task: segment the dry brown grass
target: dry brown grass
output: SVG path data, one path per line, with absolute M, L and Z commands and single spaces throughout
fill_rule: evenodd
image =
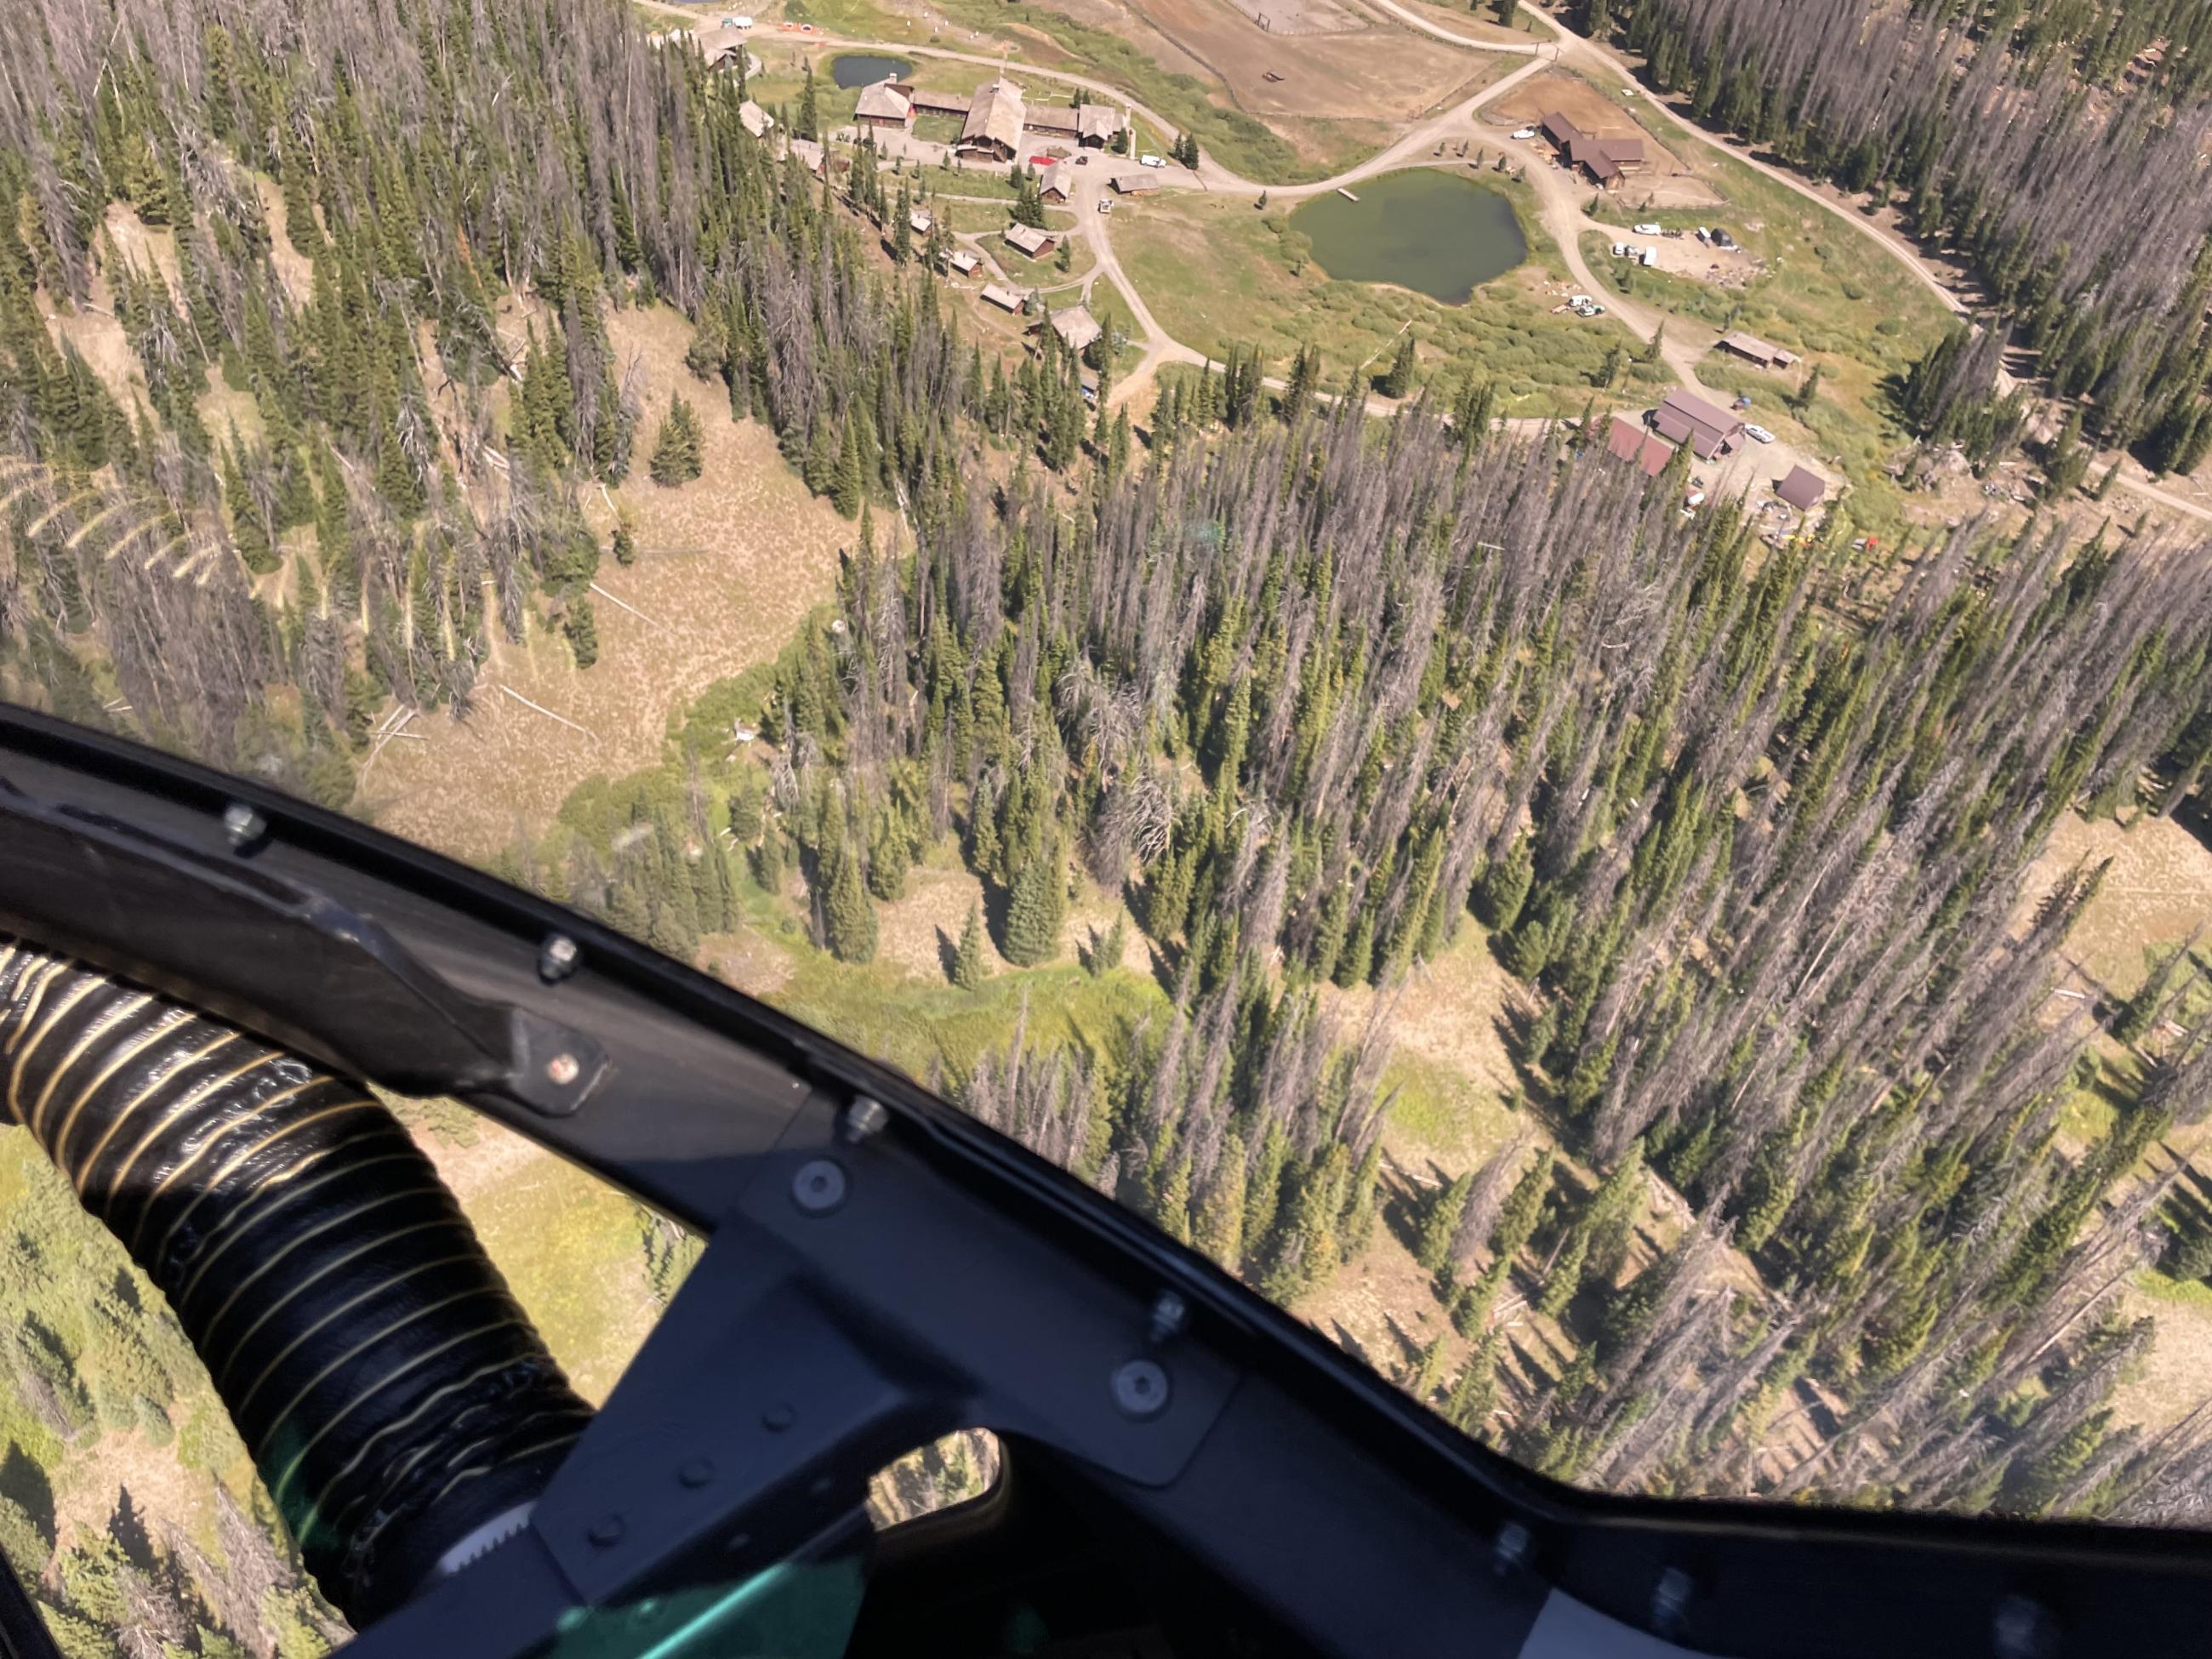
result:
M 410 727 L 426 739 L 390 744 L 362 780 L 355 809 L 401 835 L 460 857 L 483 857 L 513 841 L 519 825 L 541 830 L 574 785 L 595 774 L 618 775 L 659 760 L 669 716 L 711 683 L 775 655 L 808 608 L 830 595 L 836 551 L 853 544 L 857 529 L 805 493 L 765 425 L 732 423 L 719 391 L 690 378 L 681 362 L 691 330 L 678 313 L 661 307 L 612 316 L 609 328 L 618 357 L 641 361 L 644 404 L 635 471 L 614 498 L 631 513 L 641 556 L 630 568 L 603 562 L 597 583 L 642 616 L 593 595 L 601 656 L 591 670 L 577 672 L 564 640 L 537 631 L 520 647 L 496 641 L 466 722 L 440 714 L 417 717 Z M 644 462 L 672 390 L 681 389 L 702 417 L 704 476 L 675 490 L 659 489 L 644 476 Z M 595 489 L 586 501 L 587 514 L 602 536 L 611 532 L 614 516 Z M 510 690 L 585 728 L 581 734 L 514 701 Z M 501 327 L 520 334 L 522 314 L 502 307 Z M 878 521 L 887 542 L 893 526 L 887 517 Z
M 2045 855 L 2031 870 L 2024 888 L 2030 906 L 2079 860 L 2094 865 L 2109 857 L 2113 864 L 2101 890 L 2070 934 L 2066 949 L 2085 974 L 2113 998 L 2131 995 L 2147 975 L 2146 952 L 2166 950 L 2201 927 L 2212 928 L 2212 851 L 2174 820 L 2144 816 L 2126 828 L 2109 818 L 2092 822 L 2071 814 L 2059 820 Z

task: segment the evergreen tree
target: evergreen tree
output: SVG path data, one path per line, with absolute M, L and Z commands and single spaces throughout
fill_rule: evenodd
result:
M 1382 395 L 1393 398 L 1404 398 L 1411 390 L 1416 362 L 1415 343 L 1412 332 L 1408 330 L 1401 334 L 1397 349 L 1389 367 L 1375 382 L 1376 389 Z
M 953 984 L 964 990 L 973 991 L 980 988 L 988 973 L 984 934 L 979 907 L 971 903 L 959 941 L 951 977 Z
M 804 64 L 804 75 L 799 100 L 792 125 L 795 136 L 807 140 L 818 140 L 820 137 L 817 97 L 812 64 L 811 58 Z
M 1064 906 L 1064 889 L 1060 855 L 1055 848 L 1028 858 L 1017 873 L 1009 899 L 1002 955 L 1018 967 L 1033 967 L 1051 960 L 1058 954 Z
M 1414 1255 L 1422 1267 L 1433 1273 L 1443 1269 L 1449 1257 L 1451 1246 L 1474 1184 L 1473 1174 L 1463 1172 L 1445 1186 L 1430 1205 L 1421 1224 Z
M 680 393 L 672 393 L 670 409 L 656 438 L 648 471 L 654 483 L 665 488 L 675 487 L 699 477 L 702 470 L 702 436 L 695 412 Z
M 2158 957 L 2141 988 L 2124 1003 L 2111 1027 L 2112 1034 L 2118 1042 L 2130 1045 L 2137 1044 L 2146 1037 L 2171 999 L 2178 975 L 2189 965 L 2192 939 Z
M 1487 1331 L 1474 1346 L 1453 1385 L 1443 1412 L 1447 1419 L 1467 1434 L 1478 1435 L 1495 1407 L 1497 1334 Z
M 865 963 L 874 959 L 878 939 L 878 920 L 862 880 L 857 857 L 848 848 L 835 848 L 823 911 L 823 923 L 827 945 L 837 959 L 850 963 Z
M 849 520 L 858 517 L 866 499 L 860 450 L 858 416 L 848 418 L 840 457 L 830 491 L 833 504 L 841 515 Z

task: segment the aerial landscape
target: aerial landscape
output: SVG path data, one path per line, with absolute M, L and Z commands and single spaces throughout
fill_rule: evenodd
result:
M 0 696 L 262 780 L 585 911 L 917 1079 L 1206 1255 L 1470 1435 L 1549 1477 L 1613 1492 L 2212 1526 L 2212 12 L 2186 0 L 768 0 L 749 15 L 665 0 L 35 0 L 0 78 Z M 304 1656 L 343 1639 L 179 1326 L 21 1129 L 0 1130 L 0 1543 L 68 1655 Z M 449 1102 L 400 1107 L 582 1395 L 602 1401 L 698 1252 L 670 1223 Z M 989 1447 L 957 1442 L 885 1482 L 885 1516 L 975 1489 Z

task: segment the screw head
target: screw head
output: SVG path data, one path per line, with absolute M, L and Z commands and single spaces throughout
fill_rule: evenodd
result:
M 610 1547 L 620 1542 L 625 1533 L 625 1524 L 620 1513 L 610 1513 L 593 1523 L 587 1534 L 590 1542 L 599 1548 Z
M 224 811 L 222 823 L 226 838 L 234 848 L 243 850 L 259 842 L 267 833 L 267 822 L 259 812 L 244 803 L 231 803 Z
M 678 1478 L 680 1484 L 686 1488 L 697 1489 L 712 1482 L 715 1471 L 713 1461 L 705 1455 L 695 1455 L 680 1465 L 678 1471 Z
M 1154 1346 L 1164 1344 L 1180 1334 L 1188 1323 L 1188 1308 L 1184 1299 L 1173 1290 L 1164 1290 L 1156 1297 L 1150 1310 L 1147 1325 L 1147 1339 Z
M 812 1215 L 824 1215 L 836 1209 L 843 1201 L 847 1190 L 847 1178 L 841 1166 L 830 1158 L 815 1158 L 803 1164 L 795 1175 L 792 1189 L 793 1200 L 801 1211 Z
M 1169 1403 L 1170 1390 L 1169 1376 L 1162 1366 L 1150 1358 L 1134 1358 L 1124 1363 L 1114 1370 L 1109 1382 L 1115 1407 L 1125 1415 L 1137 1420 L 1146 1420 L 1158 1415 Z
M 1992 1648 L 1998 1659 L 2048 1659 L 2058 1651 L 2059 1639 L 2056 1622 L 2049 1610 L 2031 1596 L 2014 1593 L 2000 1599 L 1995 1609 L 1992 1633 Z
M 546 1064 L 545 1073 L 550 1081 L 558 1086 L 566 1086 L 574 1082 L 580 1074 L 580 1063 L 573 1054 L 564 1052 L 554 1055 Z
M 541 979 L 550 983 L 557 981 L 573 974 L 580 961 L 580 949 L 574 939 L 563 934 L 555 933 L 548 937 L 542 944 L 538 957 L 538 969 Z
M 1650 1623 L 1656 1633 L 1670 1638 L 1680 1635 L 1686 1625 L 1688 1608 L 1696 1587 L 1691 1575 L 1682 1568 L 1670 1566 L 1663 1571 L 1656 1583 L 1652 1597 Z
M 1525 1566 L 1533 1556 L 1534 1540 L 1527 1527 L 1517 1522 L 1507 1522 L 1499 1528 L 1493 1548 L 1493 1566 L 1501 1576 Z
M 763 1427 L 772 1432 L 781 1432 L 789 1429 L 795 1421 L 795 1411 L 787 1402 L 775 1402 L 763 1410 L 761 1420 Z
M 889 1122 L 888 1110 L 878 1101 L 869 1097 L 856 1097 L 840 1115 L 837 1128 L 838 1139 L 849 1145 L 862 1144 L 880 1133 Z

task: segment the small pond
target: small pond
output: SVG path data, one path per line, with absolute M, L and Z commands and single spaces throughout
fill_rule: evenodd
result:
M 1529 248 L 1511 206 L 1504 196 L 1467 176 L 1437 168 L 1416 168 L 1373 178 L 1353 186 L 1357 202 L 1332 191 L 1310 198 L 1291 216 L 1291 227 L 1311 238 L 1313 258 L 1333 278 L 1397 284 L 1452 305 L 1466 302 L 1474 287 L 1507 272 L 1528 257 Z
M 874 54 L 843 54 L 833 58 L 830 67 L 834 84 L 840 88 L 853 89 L 878 82 L 891 76 L 903 81 L 912 73 L 912 64 L 905 60 Z

